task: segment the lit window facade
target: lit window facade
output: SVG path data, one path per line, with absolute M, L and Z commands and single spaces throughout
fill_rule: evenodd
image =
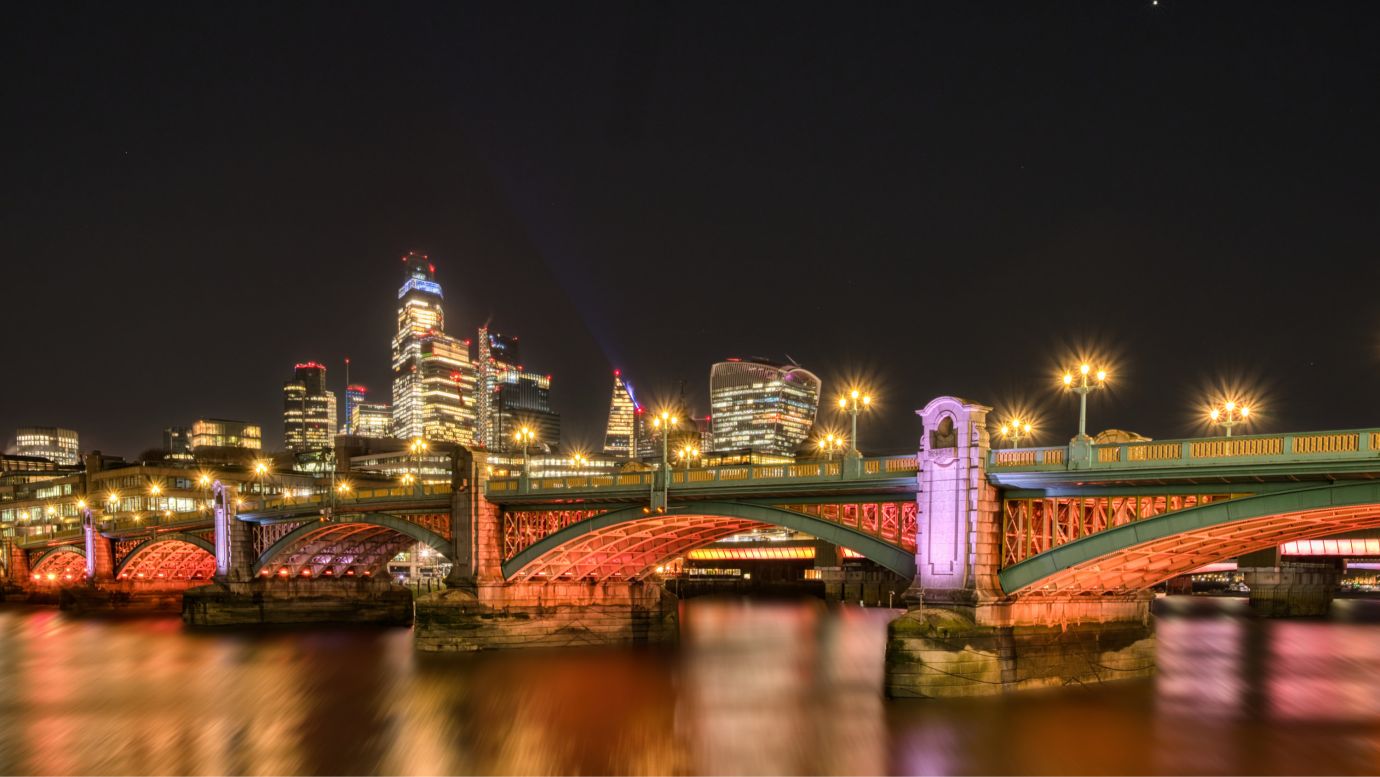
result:
M 294 379 L 283 384 L 284 404 L 283 419 L 285 448 L 298 453 L 332 449 L 337 425 L 335 395 L 326 389 L 326 367 L 316 362 L 297 363 L 294 370 Z
M 49 459 L 61 465 L 72 466 L 80 462 L 79 434 L 73 430 L 57 427 L 24 427 L 16 431 L 13 453 L 22 456 L 31 456 Z
M 638 453 L 638 435 L 642 412 L 640 405 L 636 401 L 632 386 L 623 379 L 620 370 L 614 370 L 614 383 L 603 449 L 604 453 L 629 459 Z
M 821 385 L 820 379 L 812 373 L 795 365 L 783 365 L 761 360 L 730 359 L 712 366 L 710 383 L 712 442 L 715 451 L 745 450 L 783 455 L 793 454 L 807 439 L 817 416 Z
M 360 402 L 354 406 L 354 412 L 351 424 L 352 433 L 358 436 L 365 437 L 383 438 L 391 436 L 392 422 L 392 409 L 387 403 L 378 403 Z
M 220 419 L 199 419 L 192 425 L 191 444 L 193 450 L 210 447 L 242 448 L 252 450 L 262 450 L 262 431 L 259 425 L 239 421 Z
M 355 425 L 356 417 L 355 411 L 357 407 L 367 401 L 367 388 L 362 385 L 353 384 L 346 387 L 342 432 L 346 434 L 357 434 Z M 348 360 L 347 362 L 347 377 L 348 375 Z
M 405 280 L 399 291 L 398 326 L 392 346 L 393 388 L 393 433 L 402 438 L 423 437 L 433 440 L 472 444 L 476 425 L 475 388 L 476 374 L 469 356 L 469 342 L 445 335 L 441 285 L 435 282 L 435 269 L 426 256 L 414 252 L 404 256 Z

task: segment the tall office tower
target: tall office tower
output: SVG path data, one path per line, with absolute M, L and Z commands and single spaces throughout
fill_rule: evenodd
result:
M 192 432 L 190 427 L 173 426 L 163 429 L 163 449 L 168 452 L 167 458 L 178 461 L 189 461 L 193 460 L 192 451 Z
M 343 418 L 342 431 L 347 434 L 357 434 L 355 426 L 355 409 L 367 401 L 367 390 L 365 386 L 356 384 L 346 385 L 345 394 L 345 412 Z
M 12 452 L 17 455 L 46 458 L 60 465 L 74 466 L 80 463 L 79 444 L 79 436 L 76 431 L 58 427 L 25 427 L 17 429 Z
M 490 331 L 486 325 L 478 330 L 477 363 L 477 441 L 491 450 L 512 450 L 515 444 L 514 433 L 525 425 L 534 431 L 540 444 L 547 446 L 558 446 L 560 435 L 560 417 L 550 406 L 551 376 L 527 372 L 520 363 L 518 337 Z
M 635 398 L 632 386 L 623 379 L 620 370 L 614 369 L 613 391 L 610 405 L 603 452 L 612 455 L 630 458 L 638 453 L 638 434 L 643 411 Z
M 821 379 L 797 365 L 784 365 L 760 359 L 739 359 L 734 358 L 713 365 L 710 378 L 712 441 L 715 451 L 746 450 L 790 456 L 806 440 L 816 418 L 821 390 Z
M 294 378 L 283 384 L 284 402 L 283 419 L 285 448 L 294 452 L 318 451 L 332 448 L 337 427 L 335 395 L 326 389 L 326 368 L 317 362 L 306 362 L 295 365 Z
M 425 255 L 411 252 L 404 257 L 404 282 L 399 291 L 398 324 L 392 347 L 393 387 L 393 435 L 404 438 L 419 437 L 468 445 L 474 442 L 476 374 L 469 356 L 469 342 L 445 335 L 441 285 L 435 281 L 435 267 Z

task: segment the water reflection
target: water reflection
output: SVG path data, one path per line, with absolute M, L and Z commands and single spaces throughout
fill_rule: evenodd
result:
M 681 645 L 662 649 L 561 650 L 460 655 L 416 655 L 408 631 L 333 630 L 242 634 L 187 634 L 176 619 L 81 622 L 44 609 L 0 609 L 0 774 L 88 774 L 609 773 L 613 774 L 1112 773 L 1335 773 L 1380 771 L 1380 612 L 1373 603 L 1339 602 L 1334 621 L 1251 621 L 1222 612 L 1208 618 L 1163 617 L 1158 623 L 1158 677 L 1096 688 L 1069 688 L 996 699 L 888 702 L 881 695 L 886 610 L 828 609 L 818 603 L 693 602 L 685 607 Z

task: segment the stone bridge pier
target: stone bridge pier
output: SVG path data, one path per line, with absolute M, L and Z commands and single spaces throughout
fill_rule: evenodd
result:
M 1091 596 L 1005 595 L 999 581 L 1001 555 L 1000 496 L 985 474 L 990 444 L 986 418 L 990 408 L 954 397 L 939 397 L 918 412 L 924 429 L 919 459 L 918 526 L 915 581 L 906 595 L 907 611 L 889 625 L 885 686 L 892 697 L 934 697 L 980 695 L 1074 682 L 1087 683 L 1149 674 L 1153 665 L 1153 641 L 1149 626 L 1149 593 Z
M 455 545 L 452 570 L 444 590 L 418 598 L 415 607 L 415 647 L 425 651 L 471 651 L 500 648 L 624 644 L 670 641 L 678 637 L 678 600 L 656 579 L 593 582 L 578 580 L 508 581 L 502 571 L 502 518 L 499 506 L 485 499 L 485 485 L 488 477 L 487 452 L 475 451 L 467 464 L 468 490 L 454 493 Z

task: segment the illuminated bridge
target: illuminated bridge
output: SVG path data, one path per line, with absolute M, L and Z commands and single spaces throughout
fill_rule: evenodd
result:
M 1000 586 L 1005 594 L 1137 591 L 1206 564 L 1288 544 L 1304 553 L 1313 546 L 1301 541 L 1380 525 L 1380 429 L 1353 430 L 1001 450 L 988 453 L 987 479 L 999 490 Z

